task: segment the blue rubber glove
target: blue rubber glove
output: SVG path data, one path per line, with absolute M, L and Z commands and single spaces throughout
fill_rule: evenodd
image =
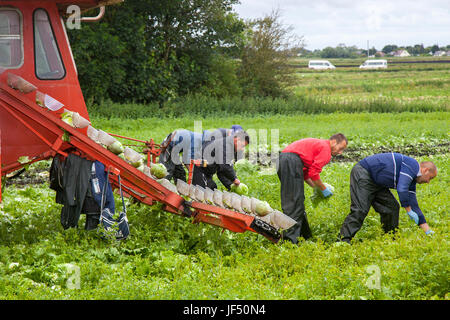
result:
M 435 233 L 433 230 L 430 229 L 424 233 L 427 235 L 431 235 Z
M 408 212 L 407 213 L 409 216 L 411 220 L 413 220 L 418 226 L 419 221 L 419 217 L 418 217 L 417 213 L 416 213 L 412 210 L 411 210 Z
M 326 189 L 320 191 L 322 192 L 322 193 L 325 198 L 332 196 L 333 194 L 329 188 L 327 186 Z

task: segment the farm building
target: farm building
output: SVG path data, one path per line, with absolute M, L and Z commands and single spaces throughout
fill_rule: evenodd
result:
M 444 51 L 441 50 L 434 52 L 433 56 L 442 56 L 449 55 L 447 54 L 449 53 Z
M 411 55 L 407 52 L 409 51 L 403 50 L 399 50 L 393 53 L 394 58 L 395 57 L 407 57 Z

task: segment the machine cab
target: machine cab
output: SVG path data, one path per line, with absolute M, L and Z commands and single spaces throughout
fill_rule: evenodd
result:
M 49 0 L 45 1 L 31 0 L 0 0 L 0 85 L 4 85 L 14 77 L 37 89 L 31 93 L 23 94 L 34 101 L 40 93 L 46 99 L 63 106 L 77 113 L 85 119 L 90 119 L 87 110 L 78 79 L 76 67 L 72 54 L 66 31 L 66 24 L 63 19 L 70 16 L 74 7 L 80 15 L 88 10 L 123 1 L 124 0 Z M 40 130 L 41 124 L 30 119 L 24 122 L 19 121 L 7 106 L 13 103 L 12 98 L 0 86 L 0 136 L 2 173 L 13 170 L 15 165 L 20 166 L 16 159 L 21 156 L 27 156 L 31 158 L 40 157 L 49 147 L 42 138 L 50 141 L 54 138 L 46 135 L 44 130 Z M 37 134 L 31 130 L 36 127 Z
M 58 6 L 56 1 L 0 1 L 0 68 L 6 69 L 29 82 L 47 94 L 65 105 L 70 106 L 83 116 L 88 117 L 85 104 L 78 81 L 76 69 L 67 36 L 64 22 L 62 18 L 65 6 Z

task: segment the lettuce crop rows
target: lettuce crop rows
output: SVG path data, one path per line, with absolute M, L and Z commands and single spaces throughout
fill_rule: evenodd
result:
M 202 120 L 203 128 L 229 127 L 237 123 L 248 129 L 279 129 L 280 146 L 305 137 L 327 138 L 335 132 L 344 132 L 349 139 L 349 154 L 327 165 L 322 172 L 322 179 L 335 187 L 335 194 L 330 200 L 313 205 L 310 200 L 312 189 L 306 186 L 305 203 L 313 237 L 297 246 L 287 243 L 273 244 L 260 235 L 250 232 L 237 234 L 204 224 L 192 224 L 190 220 L 162 211 L 160 203 L 151 207 L 127 201 L 131 237 L 123 242 L 112 242 L 100 239 L 94 231 L 84 231 L 84 214 L 77 229 L 63 230 L 59 222 L 61 206 L 55 203 L 55 193 L 49 189 L 44 173 L 48 163 L 32 164 L 22 180 L 8 181 L 0 208 L 0 299 L 261 299 L 449 299 L 449 221 L 450 155 L 448 145 L 450 129 L 448 112 L 373 114 L 367 113 L 287 116 L 208 118 Z M 361 157 L 385 150 L 406 152 L 422 160 L 432 160 L 438 165 L 439 175 L 429 184 L 418 186 L 418 200 L 431 228 L 436 232 L 433 236 L 427 236 L 408 218 L 403 209 L 400 213 L 400 229 L 395 238 L 382 232 L 378 214 L 371 209 L 352 246 L 335 244 L 335 239 L 341 225 L 349 211 L 349 175 L 352 167 Z M 93 125 L 106 131 L 146 140 L 152 137 L 158 143 L 174 128 L 193 129 L 193 118 L 160 120 L 155 118 L 131 120 L 93 118 Z M 274 209 L 281 209 L 278 177 L 273 169 L 257 165 L 236 168 L 239 179 L 249 186 L 249 195 L 268 201 Z

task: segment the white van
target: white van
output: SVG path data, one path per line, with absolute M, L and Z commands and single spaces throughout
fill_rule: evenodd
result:
M 378 59 L 376 60 L 367 60 L 358 68 L 365 69 L 370 69 L 383 68 L 387 68 L 387 60 Z
M 308 68 L 315 69 L 335 69 L 336 67 L 328 61 L 326 60 L 310 60 L 308 66 Z

